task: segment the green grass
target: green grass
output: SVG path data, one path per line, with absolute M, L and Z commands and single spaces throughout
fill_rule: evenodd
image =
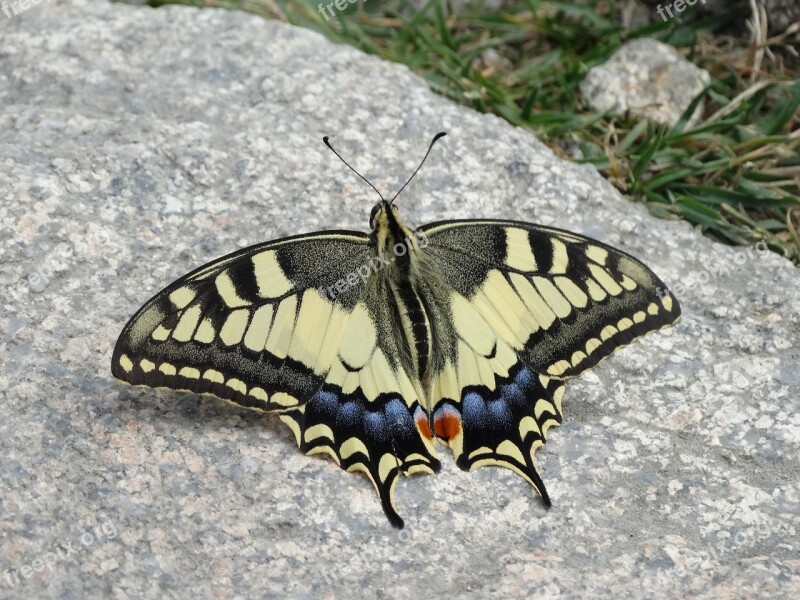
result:
M 518 126 L 530 129 L 561 156 L 595 165 L 610 181 L 632 199 L 646 203 L 652 213 L 663 218 L 684 218 L 714 239 L 743 246 L 763 241 L 774 251 L 800 264 L 800 82 L 784 47 L 799 37 L 769 40 L 760 59 L 748 41 L 722 33 L 731 23 L 742 23 L 748 12 L 748 2 L 736 2 L 723 15 L 708 17 L 685 24 L 676 19 L 627 30 L 618 23 L 614 0 L 574 2 L 532 0 L 506 3 L 502 13 L 468 8 L 457 14 L 445 9 L 439 0 L 432 0 L 418 11 L 407 1 L 371 1 L 348 8 L 327 21 L 317 10 L 318 2 L 291 0 L 221 0 L 214 5 L 247 10 L 317 30 L 336 42 L 345 43 L 406 66 L 425 78 L 433 90 L 475 110 L 493 113 Z M 599 114 L 583 103 L 577 88 L 590 68 L 605 61 L 622 43 L 640 37 L 652 37 L 671 44 L 712 75 L 711 85 L 694 101 L 705 100 L 705 113 L 700 125 L 688 129 L 685 118 L 694 111 L 694 102 L 677 125 L 669 128 L 622 116 Z M 213 3 L 181 2 L 207 6 Z

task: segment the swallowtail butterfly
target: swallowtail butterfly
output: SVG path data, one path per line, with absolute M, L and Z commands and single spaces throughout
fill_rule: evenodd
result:
M 548 507 L 551 501 L 534 464 L 534 451 L 545 442 L 548 428 L 561 422 L 565 380 L 575 377 L 633 339 L 677 321 L 680 305 L 654 273 L 632 256 L 592 239 L 563 230 L 510 220 L 455 220 L 435 222 L 413 231 L 401 218 L 393 199 L 382 199 L 372 208 L 369 233 L 337 230 L 298 235 L 256 245 L 228 255 L 190 272 L 154 296 L 126 323 L 112 356 L 112 375 L 130 384 L 207 393 L 252 409 L 274 412 L 293 432 L 300 449 L 307 454 L 327 454 L 346 471 L 362 471 L 373 484 L 391 525 L 403 527 L 392 496 L 398 476 L 439 471 L 436 441 L 449 446 L 459 467 L 466 470 L 489 465 L 510 468 L 534 487 Z M 443 132 L 432 140 L 424 160 Z M 324 138 L 329 148 L 351 168 Z

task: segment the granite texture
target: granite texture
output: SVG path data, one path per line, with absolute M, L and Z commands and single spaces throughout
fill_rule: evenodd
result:
M 697 95 L 701 93 L 710 81 L 710 74 L 684 58 L 674 47 L 650 38 L 640 38 L 628 42 L 615 51 L 608 61 L 591 69 L 579 87 L 583 98 L 597 111 L 615 113 L 626 113 L 662 124 L 675 125 Z M 705 110 L 702 100 L 688 120 L 688 126 L 696 125 Z
M 560 161 L 528 132 L 440 99 L 406 69 L 327 42 L 314 33 L 240 13 L 175 7 L 159 10 L 76 0 L 37 6 L 0 23 L 0 477 L 0 597 L 7 598 L 481 598 L 796 598 L 800 592 L 800 414 L 800 287 L 798 270 L 779 256 L 716 245 L 682 222 L 658 221 L 620 196 L 593 168 Z M 324 134 L 382 190 L 395 190 L 415 166 L 432 135 L 441 129 L 449 132 L 399 203 L 412 225 L 449 217 L 503 217 L 563 227 L 594 236 L 639 256 L 675 289 L 685 312 L 680 324 L 629 346 L 566 388 L 564 424 L 536 457 L 555 506 L 547 511 L 526 483 L 508 470 L 459 471 L 442 448 L 442 473 L 400 481 L 396 498 L 408 528 L 391 529 L 366 478 L 343 473 L 327 459 L 303 456 L 279 420 L 195 395 L 126 387 L 110 377 L 110 351 L 124 323 L 149 296 L 191 268 L 238 248 L 284 235 L 324 228 L 365 228 L 375 196 L 320 143 Z

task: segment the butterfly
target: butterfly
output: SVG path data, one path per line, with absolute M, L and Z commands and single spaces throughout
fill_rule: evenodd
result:
M 381 196 L 370 215 L 370 233 L 336 230 L 297 235 L 252 246 L 201 266 L 163 289 L 139 309 L 122 330 L 112 356 L 112 375 L 130 384 L 207 393 L 248 408 L 275 413 L 291 430 L 302 452 L 327 455 L 346 471 L 363 473 L 372 482 L 391 525 L 404 527 L 393 498 L 398 476 L 439 471 L 436 442 L 449 446 L 458 466 L 468 471 L 485 466 L 509 467 L 535 488 L 548 508 L 552 502 L 534 464 L 534 453 L 544 442 L 549 428 L 562 422 L 564 384 L 636 338 L 675 322 L 680 317 L 680 305 L 654 273 L 634 257 L 595 240 L 563 230 L 518 221 L 477 219 L 438 221 L 413 230 L 401 219 L 395 200 L 420 169 L 437 140 L 446 134 L 436 134 L 419 166 L 390 201 L 338 154 L 325 137 L 327 147 Z

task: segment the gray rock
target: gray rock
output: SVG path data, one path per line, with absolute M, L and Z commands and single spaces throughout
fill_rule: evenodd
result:
M 387 63 L 303 30 L 234 12 L 176 7 L 156 10 L 77 0 L 38 6 L 0 24 L 0 283 L 0 502 L 0 598 L 41 598 L 413 598 L 605 597 L 796 598 L 800 589 L 797 533 L 800 526 L 800 370 L 800 289 L 797 269 L 780 257 L 716 245 L 684 223 L 654 220 L 642 207 L 628 203 L 593 168 L 560 161 L 528 132 L 439 98 L 405 68 Z M 112 347 L 126 319 L 153 293 L 197 265 L 250 243 L 319 228 L 364 228 L 375 196 L 325 149 L 320 138 L 328 133 L 340 151 L 382 190 L 394 190 L 411 173 L 434 131 L 450 132 L 399 201 L 410 224 L 467 216 L 514 218 L 567 228 L 605 240 L 642 258 L 677 290 L 685 315 L 678 326 L 634 343 L 567 387 L 564 425 L 536 455 L 554 504 L 548 512 L 523 481 L 507 470 L 458 471 L 442 447 L 443 473 L 401 481 L 396 498 L 408 527 L 400 533 L 389 527 L 369 483 L 324 459 L 302 455 L 279 420 L 185 393 L 129 388 L 112 380 L 108 369 Z
M 622 113 L 628 112 L 632 115 L 652 120 L 657 123 L 672 125 L 676 123 L 694 99 L 710 81 L 709 72 L 695 66 L 684 58 L 671 46 L 652 39 L 644 38 L 628 42 L 619 48 L 606 63 L 592 68 L 580 86 L 582 96 L 595 110 L 603 112 Z M 700 103 L 689 121 L 689 125 L 696 123 L 702 115 L 704 106 Z

